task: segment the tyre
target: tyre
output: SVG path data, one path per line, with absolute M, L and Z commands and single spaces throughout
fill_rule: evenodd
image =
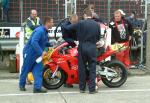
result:
M 56 71 L 56 75 L 52 78 L 51 78 L 53 74 L 51 70 L 49 69 L 51 68 L 46 68 L 43 74 L 43 86 L 47 89 L 49 90 L 54 89 L 60 88 L 65 82 L 66 78 L 66 76 L 64 72 L 64 71 L 59 68 L 57 72 Z
M 111 61 L 105 65 L 105 67 L 109 67 L 110 68 L 118 74 L 116 76 L 112 78 L 113 77 L 107 78 L 109 77 L 102 77 L 102 82 L 107 86 L 111 88 L 114 88 L 122 86 L 126 81 L 127 79 L 127 72 L 126 68 L 124 64 L 118 61 L 115 60 Z

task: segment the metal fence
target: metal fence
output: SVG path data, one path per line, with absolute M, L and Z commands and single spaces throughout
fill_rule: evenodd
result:
M 95 9 L 96 13 L 98 13 L 100 17 L 104 19 L 106 21 L 112 17 L 114 11 L 118 9 L 122 9 L 127 15 L 130 15 L 131 12 L 134 11 L 137 13 L 137 17 L 139 18 L 143 18 L 144 16 L 145 11 L 144 10 L 144 6 L 145 2 L 142 0 L 77 0 L 77 13 L 80 15 L 82 15 L 81 12 L 82 14 L 81 10 L 82 12 L 84 8 L 89 4 L 93 4 L 95 5 Z
M 112 16 L 113 12 L 117 9 L 123 9 L 128 16 L 132 11 L 134 11 L 136 12 L 138 17 L 143 19 L 145 10 L 144 8 L 145 0 L 76 0 L 77 10 L 76 10 L 78 15 L 81 17 L 82 16 L 82 12 L 85 7 L 87 7 L 88 4 L 94 4 L 95 6 L 95 10 L 99 15 L 102 18 L 107 21 Z M 56 23 L 61 19 L 65 17 L 65 2 L 70 0 L 23 0 L 23 20 L 25 20 L 30 14 L 30 10 L 32 9 L 36 9 L 38 12 L 38 16 L 41 18 L 43 18 L 48 15 L 53 17 Z M 20 23 L 21 19 L 20 12 L 21 14 L 20 7 L 19 3 L 21 0 L 10 0 L 10 7 L 9 11 L 10 21 L 16 23 Z

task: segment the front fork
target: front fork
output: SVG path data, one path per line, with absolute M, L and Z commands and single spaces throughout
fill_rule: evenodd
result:
M 58 64 L 56 68 L 56 69 L 53 73 L 51 77 L 52 78 L 54 78 L 55 77 L 58 70 Z
M 52 62 L 50 62 L 45 66 L 49 68 L 52 74 L 53 75 L 49 78 L 54 78 L 56 75 L 59 68 L 58 65 Z

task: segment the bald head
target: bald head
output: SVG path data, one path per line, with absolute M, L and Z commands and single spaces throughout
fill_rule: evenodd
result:
M 78 16 L 75 14 L 74 14 L 70 16 L 70 21 L 73 25 L 74 24 L 78 22 Z
M 32 9 L 30 13 L 30 15 L 34 20 L 37 16 L 37 11 L 33 9 Z

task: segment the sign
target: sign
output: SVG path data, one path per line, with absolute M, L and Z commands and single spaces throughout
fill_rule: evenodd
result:
M 22 29 L 20 28 L 22 27 L 0 27 L 0 38 L 15 38 L 16 37 L 15 34 Z
M 49 37 L 54 37 L 54 31 L 56 28 L 57 27 L 52 27 L 52 29 L 49 29 Z M 56 37 L 61 37 L 62 36 L 61 29 L 59 26 L 56 33 Z
M 21 28 L 22 27 L 0 27 L 0 38 L 16 38 L 16 33 L 20 32 Z M 56 28 L 57 27 L 52 27 L 52 29 L 49 29 L 48 35 L 50 36 L 48 37 L 54 37 L 54 31 Z M 56 37 L 61 37 L 62 36 L 61 29 L 62 28 L 58 27 L 56 35 Z M 107 29 L 107 38 L 109 38 L 109 40 L 106 41 L 110 42 L 110 38 L 111 33 L 109 29 Z M 105 26 L 101 25 L 101 34 L 103 35 L 105 30 Z M 110 44 L 109 42 L 107 45 Z
M 16 38 L 16 33 L 20 32 L 21 31 L 21 27 L 0 27 L 0 38 Z M 56 28 L 57 27 L 52 27 L 52 29 L 49 29 L 49 34 L 48 32 L 49 36 L 50 37 L 54 37 L 54 31 Z M 63 36 L 62 35 L 60 26 L 59 28 L 58 26 L 57 35 L 55 36 L 59 37 Z

